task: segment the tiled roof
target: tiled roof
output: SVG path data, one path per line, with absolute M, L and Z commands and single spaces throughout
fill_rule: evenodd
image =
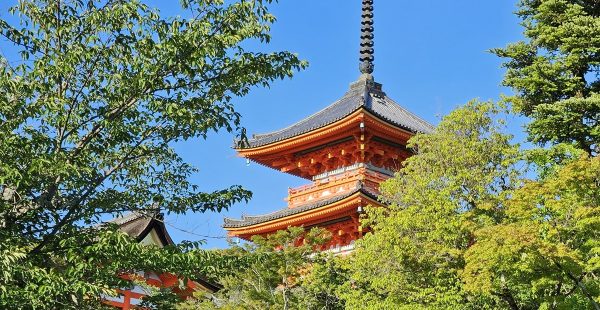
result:
M 163 221 L 163 215 L 159 213 L 145 213 L 137 211 L 134 211 L 125 216 L 117 217 L 109 222 L 118 225 L 120 230 L 139 241 L 140 241 L 154 228 L 155 228 L 159 236 L 165 245 L 174 244 L 167 230 Z
M 374 199 L 377 199 L 377 195 L 369 189 L 363 186 L 359 186 L 357 189 L 351 192 L 332 197 L 292 208 L 286 208 L 268 214 L 252 216 L 243 215 L 241 219 L 224 218 L 224 228 L 236 228 L 249 226 L 266 222 L 305 212 L 311 210 L 340 201 L 357 193 L 360 192 Z
M 362 78 L 351 85 L 350 89 L 342 98 L 320 111 L 288 127 L 274 132 L 263 134 L 257 134 L 248 140 L 248 145 L 244 148 L 254 148 L 297 136 L 333 123 L 351 114 L 359 109 L 363 108 L 385 121 L 389 123 L 414 133 L 420 132 L 425 133 L 431 132 L 434 128 L 429 123 L 408 111 L 387 96 L 381 89 L 381 85 L 368 78 Z
M 109 222 L 117 225 L 121 231 L 125 232 L 131 237 L 139 241 L 143 240 L 146 236 L 153 228 L 157 230 L 159 237 L 166 245 L 172 245 L 174 243 L 167 231 L 164 223 L 163 214 L 153 211 L 146 213 L 139 211 L 134 211 L 126 215 L 115 218 L 109 221 Z M 202 276 L 197 276 L 194 280 L 210 291 L 215 292 L 221 289 L 221 285 L 211 281 Z

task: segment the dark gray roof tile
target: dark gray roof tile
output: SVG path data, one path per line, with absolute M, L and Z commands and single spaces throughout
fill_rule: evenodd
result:
M 376 83 L 368 79 L 362 79 L 352 84 L 349 91 L 340 99 L 318 112 L 292 125 L 280 130 L 268 133 L 254 135 L 249 139 L 246 148 L 254 148 L 297 136 L 328 125 L 346 117 L 361 108 L 363 108 L 385 121 L 391 124 L 407 130 L 414 133 L 420 132 L 425 133 L 431 132 L 434 127 L 424 120 L 405 109 L 388 97 L 381 89 L 381 84 Z
M 139 241 L 143 240 L 146 236 L 153 228 L 156 229 L 160 239 L 163 241 L 164 245 L 169 245 L 174 244 L 165 226 L 163 218 L 164 218 L 163 214 L 159 213 L 153 211 L 146 213 L 139 211 L 134 211 L 125 216 L 118 217 L 109 221 L 111 223 L 118 225 L 119 229 L 133 238 Z

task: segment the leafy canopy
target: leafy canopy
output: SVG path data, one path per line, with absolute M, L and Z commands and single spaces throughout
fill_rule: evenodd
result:
M 138 269 L 179 272 L 190 277 L 192 268 L 201 273 L 211 262 L 203 252 L 193 251 L 187 256 L 184 249 L 145 249 L 113 232 L 112 226 L 90 228 L 107 215 L 114 215 L 130 210 L 161 210 L 174 213 L 217 211 L 250 197 L 250 192 L 238 186 L 205 193 L 187 179 L 197 170 L 180 158 L 170 145 L 178 140 L 205 137 L 208 132 L 223 129 L 245 136 L 231 99 L 247 94 L 253 86 L 269 86 L 272 81 L 290 76 L 306 64 L 288 52 L 263 53 L 244 49 L 242 43 L 249 40 L 269 41 L 269 26 L 276 19 L 267 11 L 268 1 L 182 0 L 181 4 L 190 17 L 167 17 L 139 0 L 23 0 L 10 10 L 17 21 L 0 20 L 0 33 L 12 54 L 0 56 L 0 250 L 4 254 L 0 270 L 0 306 L 11 308 L 72 308 L 97 307 L 100 294 L 127 284 L 114 277 L 117 271 Z
M 520 113 L 534 118 L 528 128 L 531 141 L 543 143 L 549 142 L 556 143 L 564 142 L 573 143 L 590 154 L 598 154 L 600 117 L 600 2 L 593 0 L 521 0 L 517 14 L 522 20 L 526 40 L 511 44 L 504 48 L 491 50 L 497 55 L 508 59 L 504 65 L 507 69 L 503 84 L 514 89 L 516 94 L 508 99 Z
M 485 303 L 479 300 L 470 300 L 461 285 L 465 251 L 475 242 L 474 230 L 497 223 L 503 218 L 505 190 L 510 189 L 520 174 L 514 165 L 519 159 L 518 147 L 509 143 L 511 137 L 501 132 L 502 126 L 493 118 L 497 111 L 492 103 L 471 102 L 467 106 L 457 109 L 444 118 L 432 134 L 419 134 L 410 139 L 409 145 L 419 152 L 405 161 L 405 165 L 395 177 L 383 183 L 380 189 L 389 208 L 372 208 L 367 211 L 367 220 L 362 224 L 371 226 L 373 231 L 357 242 L 357 249 L 350 261 L 351 277 L 358 289 L 348 291 L 346 298 L 350 309 L 360 309 L 362 305 L 368 305 L 370 309 L 387 309 L 452 308 L 462 304 L 467 308 L 481 309 Z
M 572 147 L 561 145 L 549 150 L 540 149 L 524 152 L 510 142 L 511 137 L 505 134 L 495 104 L 472 102 L 445 117 L 432 134 L 418 134 L 409 141 L 418 153 L 409 158 L 398 174 L 382 184 L 383 197 L 390 207 L 370 209 L 365 224 L 371 226 L 373 231 L 357 242 L 357 249 L 347 265 L 351 281 L 342 297 L 350 309 L 413 309 L 598 309 L 600 290 L 598 262 L 598 241 L 600 237 L 600 160 Z M 530 168 L 538 168 L 541 176 L 531 173 Z
M 288 229 L 276 232 L 266 237 L 258 236 L 253 237 L 251 244 L 235 245 L 222 255 L 237 257 L 238 265 L 227 275 L 219 278 L 223 288 L 214 295 L 204 296 L 200 295 L 197 300 L 187 302 L 179 306 L 179 309 L 329 309 L 342 309 L 343 305 L 335 295 L 336 285 L 327 287 L 328 284 L 337 284 L 332 279 L 336 268 L 329 268 L 333 260 L 315 252 L 323 244 L 330 239 L 329 233 L 324 229 L 316 228 L 307 231 L 302 227 L 289 227 Z

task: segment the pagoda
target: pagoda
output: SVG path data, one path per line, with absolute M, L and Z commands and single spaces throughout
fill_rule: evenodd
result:
M 287 207 L 268 214 L 243 217 L 239 219 L 224 218 L 224 227 L 230 236 L 248 240 L 255 235 L 267 235 L 290 226 L 301 226 L 305 228 L 322 227 L 332 232 L 332 240 L 322 248 L 342 253 L 352 249 L 354 241 L 362 236 L 363 232 L 359 223 L 359 217 L 365 205 L 382 206 L 378 199 L 380 183 L 391 177 L 400 168 L 403 161 L 412 154 L 406 147 L 408 139 L 419 132 L 428 133 L 434 128 L 428 123 L 405 109 L 388 97 L 379 83 L 375 82 L 372 75 L 374 67 L 373 0 L 363 0 L 362 4 L 359 78 L 340 99 L 316 113 L 288 127 L 270 133 L 254 135 L 244 146 L 236 148 L 239 156 L 268 167 L 309 180 L 310 184 L 288 190 Z

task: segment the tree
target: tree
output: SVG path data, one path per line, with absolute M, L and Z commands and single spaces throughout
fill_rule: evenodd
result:
M 339 309 L 346 309 L 345 302 L 341 297 L 343 292 L 346 288 L 344 284 L 348 282 L 349 278 L 349 274 L 346 265 L 346 257 L 342 256 L 330 256 L 324 255 L 315 260 L 310 267 L 310 272 L 302 278 L 301 286 L 307 292 L 306 303 L 306 308 L 311 309 L 334 310 Z
M 343 305 L 333 293 L 337 286 L 327 286 L 331 275 L 328 271 L 335 270 L 327 266 L 332 263 L 332 259 L 326 260 L 325 256 L 315 253 L 316 249 L 330 238 L 325 230 L 314 228 L 308 231 L 301 227 L 290 227 L 286 230 L 282 230 L 265 237 L 257 236 L 253 237 L 253 243 L 242 246 L 234 246 L 228 250 L 228 255 L 232 255 L 238 258 L 239 262 L 229 275 L 220 278 L 220 282 L 223 288 L 213 296 L 199 296 L 198 301 L 190 301 L 180 306 L 180 309 L 335 309 L 342 309 Z
M 523 20 L 524 34 L 527 40 L 511 44 L 502 49 L 492 49 L 494 53 L 509 60 L 504 65 L 508 69 L 502 84 L 513 88 L 516 94 L 508 99 L 519 112 L 534 119 L 528 127 L 531 140 L 540 143 L 559 143 L 563 142 L 574 143 L 591 155 L 599 153 L 600 135 L 600 80 L 598 79 L 600 70 L 600 4 L 593 0 L 521 0 L 517 14 Z
M 531 308 L 554 309 L 600 309 L 600 267 L 598 254 L 600 250 L 600 159 L 581 155 L 566 162 L 558 169 L 544 178 L 537 180 L 527 180 L 523 186 L 514 191 L 507 203 L 506 218 L 502 223 L 477 230 L 475 234 L 477 242 L 465 252 L 465 266 L 463 278 L 466 290 L 473 293 L 487 295 L 505 291 L 513 295 L 513 300 L 507 300 L 512 309 Z
M 349 289 L 346 298 L 350 309 L 359 309 L 364 305 L 369 305 L 371 309 L 390 309 L 449 308 L 458 307 L 480 309 L 486 304 L 480 300 L 471 300 L 461 286 L 461 274 L 464 267 L 464 252 L 475 242 L 474 231 L 479 227 L 496 223 L 501 219 L 506 189 L 510 189 L 512 182 L 519 174 L 514 165 L 518 160 L 518 148 L 510 144 L 510 136 L 503 134 L 500 125 L 492 118 L 497 112 L 492 103 L 472 103 L 460 108 L 444 118 L 432 134 L 418 134 L 409 141 L 409 146 L 419 151 L 404 162 L 404 166 L 396 176 L 382 184 L 381 189 L 385 202 L 391 205 L 387 208 L 373 208 L 368 210 L 365 225 L 372 227 L 373 233 L 369 233 L 357 242 L 357 249 L 349 264 L 355 289 Z
M 351 281 L 346 284 L 347 289 L 343 296 L 349 309 L 542 309 L 598 309 L 600 290 L 598 258 L 598 243 L 600 232 L 600 161 L 573 147 L 560 144 L 560 149 L 521 151 L 518 146 L 510 143 L 511 137 L 505 134 L 498 115 L 499 109 L 492 104 L 472 102 L 445 117 L 432 134 L 418 134 L 408 142 L 418 152 L 406 161 L 405 165 L 395 177 L 382 184 L 383 198 L 390 207 L 369 209 L 365 223 L 374 229 L 357 243 L 357 248 L 348 265 Z M 543 173 L 535 174 L 529 169 L 538 166 Z
M 245 50 L 241 43 L 253 39 L 268 43 L 270 25 L 275 19 L 267 10 L 270 0 L 225 3 L 221 0 L 182 0 L 181 5 L 191 17 L 162 17 L 158 11 L 137 0 L 73 0 L 69 1 L 23 0 L 10 10 L 18 19 L 17 25 L 0 19 L 0 32 L 21 60 L 3 54 L 0 59 L 0 250 L 3 254 L 0 264 L 0 308 L 97 308 L 100 295 L 114 293 L 113 289 L 127 284 L 115 277 L 116 272 L 145 269 L 175 272 L 188 277 L 220 264 L 209 260 L 209 253 L 182 247 L 163 250 L 142 247 L 115 232 L 113 226 L 95 226 L 105 217 L 130 210 L 155 211 L 157 206 L 163 211 L 176 213 L 218 211 L 236 202 L 249 199 L 251 193 L 238 186 L 209 193 L 203 192 L 187 178 L 197 171 L 177 155 L 170 145 L 179 140 L 206 137 L 208 132 L 223 129 L 245 136 L 231 99 L 247 94 L 253 86 L 267 86 L 276 79 L 288 77 L 306 64 L 288 52 L 263 53 Z

